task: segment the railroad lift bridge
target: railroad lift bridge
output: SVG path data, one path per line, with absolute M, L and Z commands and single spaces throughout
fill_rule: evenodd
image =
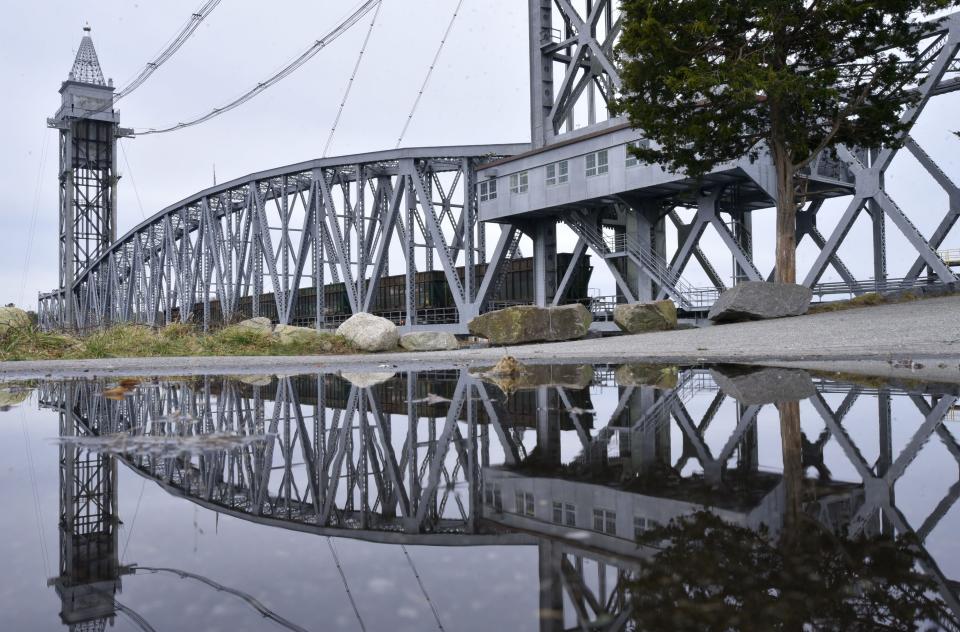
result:
M 613 0 L 529 0 L 531 139 L 530 144 L 406 148 L 317 160 L 269 169 L 208 188 L 169 206 L 117 238 L 116 139 L 134 133 L 119 126 L 113 86 L 105 81 L 89 33 L 84 36 L 68 80 L 62 85 L 63 106 L 48 123 L 60 132 L 60 289 L 39 296 L 41 326 L 87 329 L 124 321 L 160 326 L 172 322 L 195 322 L 206 328 L 262 314 L 279 323 L 329 327 L 362 310 L 383 314 L 406 330 L 426 328 L 465 333 L 469 319 L 508 300 L 541 305 L 588 301 L 598 321 L 610 317 L 612 303 L 670 297 L 686 315 L 702 315 L 728 285 L 773 277 L 756 268 L 753 252 L 774 247 L 752 232 L 752 214 L 771 210 L 776 186 L 769 157 L 723 164 L 698 182 L 633 159 L 629 145 L 651 142 L 623 119 L 609 116 L 608 101 L 623 87 L 612 55 L 623 21 Z M 954 252 L 938 252 L 960 215 L 960 188 L 908 133 L 903 144 L 946 195 L 948 203 L 936 229 L 926 237 L 912 221 L 933 210 L 913 200 L 895 201 L 885 186 L 885 174 L 900 150 L 839 147 L 836 158 L 821 155 L 804 173 L 807 203 L 798 215 L 797 235 L 816 244 L 820 254 L 801 278 L 818 296 L 851 295 L 956 280 Z M 960 13 L 946 17 L 921 47 L 914 86 L 920 100 L 901 115 L 911 129 L 932 99 L 960 89 Z M 864 211 L 872 223 L 873 278 L 858 280 L 841 259 L 839 251 L 855 221 Z M 616 284 L 616 297 L 586 297 L 579 282 L 587 252 L 609 269 Z M 912 262 L 901 279 L 887 276 L 886 220 L 902 233 L 913 250 L 896 254 Z M 517 267 L 522 236 L 532 241 L 531 281 L 520 294 L 504 291 L 504 277 Z M 829 235 L 818 229 L 818 215 L 831 197 L 850 201 Z M 564 223 L 577 237 L 571 254 L 558 258 L 557 227 Z M 711 227 L 729 251 L 718 257 L 700 247 L 701 237 Z M 688 281 L 695 260 L 711 284 L 703 289 Z M 676 227 L 677 245 L 667 249 L 667 223 Z M 842 281 L 819 282 L 830 267 Z M 430 282 L 442 286 L 439 300 L 425 289 Z

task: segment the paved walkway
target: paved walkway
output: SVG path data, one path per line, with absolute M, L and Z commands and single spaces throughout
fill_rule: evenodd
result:
M 691 364 L 728 362 L 785 364 L 799 362 L 811 367 L 829 368 L 839 361 L 872 360 L 875 366 L 893 367 L 915 374 L 917 364 L 960 376 L 960 296 L 865 308 L 786 319 L 708 327 L 699 329 L 545 344 L 426 353 L 387 353 L 371 355 L 287 357 L 197 357 L 0 363 L 0 380 L 34 377 L 113 374 L 159 375 L 211 373 L 257 374 L 347 370 L 426 369 L 455 366 L 478 366 L 491 364 L 507 353 L 527 362 L 544 363 L 576 362 L 597 363 L 648 362 Z

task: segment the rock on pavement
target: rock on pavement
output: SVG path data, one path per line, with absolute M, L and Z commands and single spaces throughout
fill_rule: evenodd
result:
M 483 314 L 470 320 L 468 327 L 471 334 L 486 338 L 492 345 L 505 345 L 535 342 L 548 342 L 578 339 L 586 335 L 592 322 L 592 315 L 581 303 L 556 307 L 516 306 Z
M 278 324 L 273 331 L 274 335 L 281 344 L 313 344 L 323 342 L 323 337 L 321 333 L 314 329 L 310 328 Z
M 758 282 L 744 282 L 722 293 L 708 314 L 708 318 L 715 322 L 733 322 L 804 315 L 807 311 L 812 297 L 811 289 L 797 284 Z
M 728 366 L 711 369 L 711 374 L 718 387 L 725 393 L 744 405 L 759 405 L 797 401 L 810 397 L 816 393 L 816 389 L 809 373 L 803 370 L 777 367 L 749 368 Z
M 634 363 L 619 366 L 615 372 L 615 380 L 617 385 L 626 387 L 631 386 L 650 386 L 660 389 L 672 389 L 677 387 L 678 381 L 678 367 L 673 366 Z
M 233 325 L 233 328 L 240 330 L 248 331 L 261 332 L 265 334 L 271 334 L 273 331 L 273 325 L 269 318 L 263 317 L 257 317 L 255 318 L 245 320 Z
M 457 339 L 453 334 L 445 332 L 416 332 L 406 334 L 400 337 L 399 343 L 402 348 L 408 351 L 432 351 L 455 350 L 459 348 L 459 343 Z
M 658 331 L 674 330 L 677 326 L 677 314 L 676 307 L 670 299 L 669 300 L 655 301 L 615 305 L 613 315 L 614 321 L 620 329 L 630 334 L 634 334 Z
M 11 329 L 27 327 L 31 324 L 30 318 L 26 312 L 16 307 L 0 307 L 0 334 L 4 334 Z
M 370 352 L 385 351 L 391 350 L 397 347 L 399 339 L 397 328 L 391 321 L 367 313 L 361 312 L 352 316 L 337 328 L 337 334 L 344 337 L 354 345 L 357 349 Z

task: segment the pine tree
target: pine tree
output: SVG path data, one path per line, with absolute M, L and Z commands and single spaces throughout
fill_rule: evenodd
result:
M 747 156 L 754 160 L 767 151 L 777 173 L 776 281 L 796 283 L 796 209 L 805 202 L 798 174 L 823 151 L 834 152 L 838 144 L 854 148 L 896 147 L 902 137 L 901 113 L 919 98 L 913 87 L 919 72 L 916 62 L 919 46 L 937 24 L 923 17 L 960 4 L 959 0 L 622 0 L 623 32 L 616 52 L 623 85 L 622 94 L 613 104 L 614 113 L 623 114 L 654 143 L 632 150 L 640 158 L 698 178 L 719 164 Z

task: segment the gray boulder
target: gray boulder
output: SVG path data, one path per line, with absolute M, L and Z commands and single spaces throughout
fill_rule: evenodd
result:
M 265 317 L 257 317 L 255 318 L 245 320 L 233 325 L 233 328 L 237 330 L 259 332 L 270 335 L 273 331 L 273 326 L 271 320 Z
M 394 378 L 396 374 L 391 372 L 342 372 L 341 377 L 355 386 L 362 388 L 369 388 L 386 382 Z
M 320 343 L 323 337 L 319 332 L 311 328 L 293 326 L 279 324 L 274 329 L 273 334 L 281 344 L 311 344 Z
M 585 337 L 593 320 L 590 313 L 581 303 L 557 307 L 515 306 L 500 310 L 486 313 L 472 319 L 468 325 L 470 334 L 486 338 L 492 345 L 506 345 L 536 342 L 570 340 Z
M 744 282 L 722 293 L 708 314 L 708 318 L 715 322 L 734 322 L 804 315 L 807 311 L 812 297 L 812 291 L 805 286 L 794 284 L 757 282 Z
M 650 386 L 660 389 L 672 389 L 678 386 L 678 367 L 661 365 L 645 364 L 624 364 L 617 368 L 614 375 L 617 386 Z
M 399 344 L 403 349 L 410 351 L 432 351 L 455 350 L 459 348 L 459 343 L 455 335 L 445 332 L 415 332 L 406 334 L 400 337 Z
M 239 375 L 237 376 L 232 376 L 237 382 L 251 386 L 268 386 L 274 382 L 274 376 L 270 375 Z
M 758 405 L 799 401 L 815 395 L 816 388 L 809 374 L 805 370 L 772 367 L 752 368 L 730 366 L 711 369 L 713 379 L 722 391 L 744 405 Z
M 29 315 L 24 311 L 15 307 L 0 307 L 0 335 L 7 333 L 11 329 L 15 329 L 29 327 L 31 323 Z
M 396 326 L 389 320 L 366 313 L 361 312 L 352 316 L 337 328 L 337 334 L 347 339 L 359 350 L 371 352 L 386 351 L 394 349 L 398 346 L 399 335 Z
M 677 326 L 677 314 L 676 307 L 671 300 L 645 302 L 615 305 L 613 315 L 614 321 L 620 329 L 630 334 L 634 334 L 658 331 L 674 330 Z

